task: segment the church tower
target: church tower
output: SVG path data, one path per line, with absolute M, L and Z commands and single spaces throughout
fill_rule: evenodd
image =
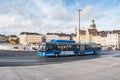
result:
M 96 27 L 96 25 L 94 21 L 94 8 L 92 11 L 92 22 L 91 20 L 90 28 L 88 30 L 90 35 L 98 35 L 98 31 Z
M 96 25 L 94 21 L 94 8 L 92 11 L 92 19 L 90 27 L 90 29 L 96 29 Z
M 91 29 L 96 29 L 96 25 L 93 19 L 90 26 Z

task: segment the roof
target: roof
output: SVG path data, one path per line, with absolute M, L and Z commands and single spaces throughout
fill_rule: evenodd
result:
M 18 37 L 15 35 L 11 35 L 8 37 Z
M 42 35 L 38 33 L 37 33 L 25 32 L 21 32 L 20 35 Z
M 82 35 L 86 35 L 86 30 L 80 30 L 80 34 Z
M 88 29 L 89 33 L 90 34 L 97 35 L 98 34 L 98 30 L 96 28 L 94 29 Z
M 47 35 L 53 35 L 64 36 L 70 36 L 74 34 L 70 34 L 62 33 L 47 33 Z
M 107 34 L 120 34 L 120 30 L 114 30 L 110 31 L 99 31 L 99 35 L 103 37 L 107 37 Z
M 6 36 L 1 34 L 0 34 L 0 36 Z

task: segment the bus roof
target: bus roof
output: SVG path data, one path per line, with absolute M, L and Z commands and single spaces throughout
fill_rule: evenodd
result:
M 53 39 L 49 42 L 56 43 L 75 43 L 75 41 L 73 40 L 61 40 Z

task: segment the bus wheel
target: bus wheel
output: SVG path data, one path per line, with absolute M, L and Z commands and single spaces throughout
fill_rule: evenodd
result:
M 55 57 L 59 57 L 59 53 L 55 53 L 54 57 L 55 55 Z

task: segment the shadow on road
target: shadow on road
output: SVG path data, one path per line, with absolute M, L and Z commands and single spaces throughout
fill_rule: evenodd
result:
M 60 57 L 56 58 L 52 57 L 41 57 L 34 55 L 36 56 L 29 56 L 17 57 L 19 56 L 15 57 L 5 57 L 0 59 L 0 67 L 13 66 L 30 66 L 41 65 L 56 64 L 64 63 L 68 62 L 79 61 L 93 59 L 100 58 L 100 55 L 91 55 L 77 56 L 72 56 Z

